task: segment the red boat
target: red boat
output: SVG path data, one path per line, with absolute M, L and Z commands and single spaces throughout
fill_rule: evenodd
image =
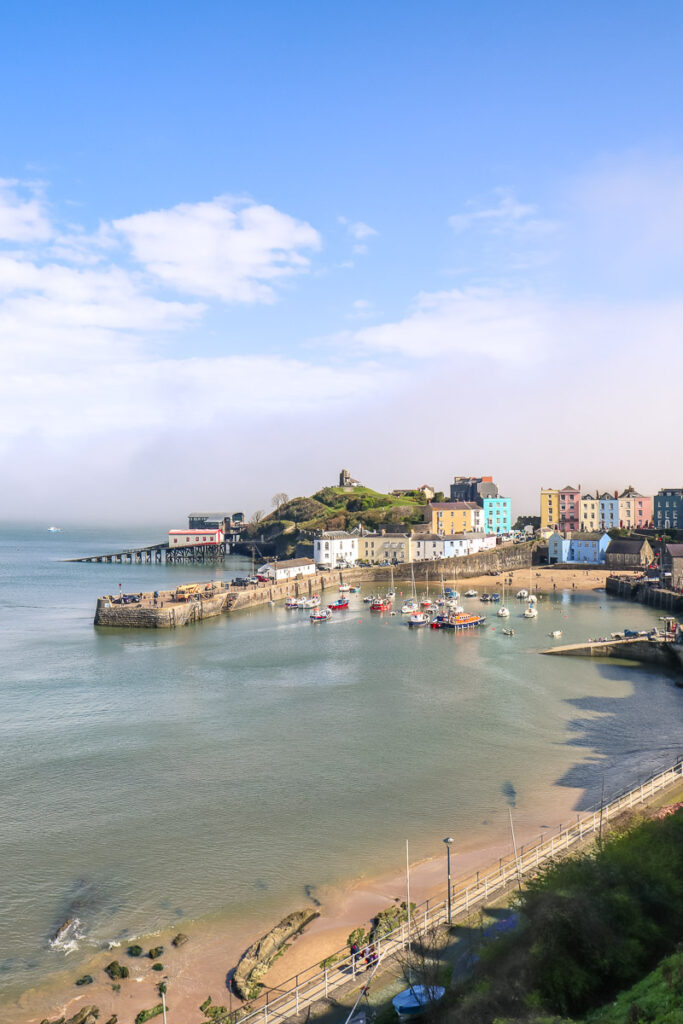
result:
M 370 611 L 380 612 L 387 611 L 391 609 L 391 601 L 384 598 L 376 598 L 370 605 Z
M 342 596 L 333 603 L 327 606 L 333 611 L 339 610 L 348 609 L 349 605 L 348 598 Z

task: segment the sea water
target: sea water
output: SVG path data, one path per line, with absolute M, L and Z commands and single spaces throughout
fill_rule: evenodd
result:
M 549 829 L 598 801 L 604 784 L 606 800 L 674 761 L 682 751 L 680 690 L 666 674 L 620 663 L 540 656 L 552 629 L 562 629 L 564 643 L 658 623 L 658 612 L 597 593 L 562 592 L 540 599 L 538 619 L 522 619 L 523 605 L 509 597 L 510 620 L 497 619 L 494 606 L 464 600 L 464 605 L 487 614 L 487 627 L 464 634 L 407 628 L 400 616 L 373 615 L 358 595 L 326 625 L 311 625 L 306 612 L 288 612 L 282 604 L 227 615 L 173 631 L 105 630 L 92 626 L 97 595 L 165 588 L 180 582 L 245 573 L 250 563 L 229 557 L 224 567 L 80 564 L 63 559 L 156 542 L 164 531 L 8 528 L 0 530 L 0 1003 L 66 963 L 73 969 L 96 948 L 212 913 L 271 921 L 315 898 L 321 887 L 400 866 L 407 837 L 413 859 L 439 854 L 445 834 L 470 849 L 505 834 L 511 805 L 519 828 L 547 813 Z M 50 940 L 67 919 L 72 922 L 57 944 Z

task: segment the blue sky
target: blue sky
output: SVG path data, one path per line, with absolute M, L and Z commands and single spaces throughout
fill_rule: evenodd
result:
M 0 126 L 0 334 L 5 370 L 0 396 L 0 468 L 6 483 L 5 516 L 45 507 L 45 515 L 181 521 L 189 505 L 266 507 L 274 491 L 308 492 L 333 479 L 341 465 L 378 488 L 429 482 L 444 488 L 454 473 L 493 473 L 520 512 L 534 510 L 538 487 L 575 482 L 604 489 L 633 483 L 643 491 L 677 483 L 663 445 L 653 445 L 648 426 L 655 417 L 658 440 L 680 433 L 675 402 L 662 401 L 663 382 L 681 373 L 683 149 L 680 112 L 683 9 L 680 4 L 334 3 L 56 4 L 30 2 L 0 13 L 2 111 Z M 108 466 L 93 489 L 92 463 Z

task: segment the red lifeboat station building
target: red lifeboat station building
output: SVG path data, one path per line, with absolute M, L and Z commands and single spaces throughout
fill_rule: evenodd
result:
M 169 548 L 178 547 L 184 547 L 206 545 L 218 545 L 223 543 L 224 539 L 223 531 L 218 529 L 204 529 L 197 531 L 192 531 L 187 529 L 183 530 L 169 530 L 168 537 Z

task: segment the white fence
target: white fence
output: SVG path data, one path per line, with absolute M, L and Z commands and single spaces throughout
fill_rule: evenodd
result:
M 514 854 L 500 860 L 498 866 L 451 884 L 451 921 L 467 917 L 471 912 L 519 881 L 521 877 L 530 875 L 559 855 L 563 854 L 585 838 L 599 832 L 602 826 L 625 810 L 639 805 L 683 776 L 683 760 L 606 805 L 586 814 L 569 827 L 548 838 L 522 848 L 515 859 Z M 314 1003 L 329 996 L 332 992 L 354 980 L 357 972 L 355 959 L 346 948 L 294 976 L 276 989 L 267 989 L 253 1002 L 228 1015 L 214 1018 L 224 1024 L 279 1024 L 294 1017 Z M 448 893 L 442 899 L 428 900 L 414 909 L 411 920 L 420 931 L 448 921 Z M 382 960 L 407 946 L 408 924 L 403 923 L 390 933 L 373 941 L 379 956 Z

